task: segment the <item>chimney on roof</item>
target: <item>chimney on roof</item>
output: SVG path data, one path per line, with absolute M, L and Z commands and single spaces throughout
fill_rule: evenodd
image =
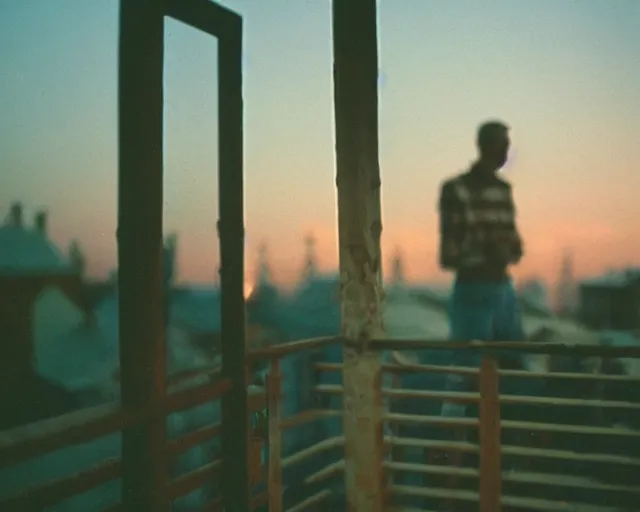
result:
M 391 280 L 392 284 L 397 285 L 404 285 L 405 283 L 404 267 L 402 255 L 399 248 L 396 248 L 395 253 L 392 259 Z
M 315 277 L 317 273 L 316 243 L 316 239 L 312 233 L 309 233 L 305 238 L 305 261 L 303 271 L 303 280 L 309 280 Z
M 44 236 L 48 235 L 47 234 L 47 213 L 44 211 L 38 211 L 35 216 L 35 227 L 38 232 Z
M 77 241 L 73 240 L 70 245 L 68 254 L 69 258 L 72 268 L 78 272 L 80 276 L 84 276 L 85 264 L 85 258 L 83 253 Z
M 10 220 L 10 224 L 15 227 L 21 227 L 23 223 L 23 211 L 21 202 L 16 202 L 11 205 Z
M 177 234 L 169 234 L 164 241 L 164 272 L 165 284 L 172 286 L 175 280 L 176 268 L 177 238 Z

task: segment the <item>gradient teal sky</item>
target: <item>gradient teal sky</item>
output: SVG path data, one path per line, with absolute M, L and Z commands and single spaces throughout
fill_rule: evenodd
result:
M 436 263 L 437 230 L 436 203 L 439 181 L 466 167 L 474 157 L 473 136 L 477 124 L 488 117 L 504 118 L 513 128 L 514 152 L 506 175 L 513 182 L 527 254 L 516 274 L 556 278 L 563 249 L 573 249 L 577 273 L 584 275 L 640 261 L 640 0 L 388 0 L 379 2 L 381 88 L 380 126 L 384 221 L 383 248 L 387 259 L 398 245 L 403 250 L 408 277 L 419 280 L 441 280 Z M 87 253 L 90 273 L 104 276 L 116 263 L 117 0 L 0 0 L 0 209 L 6 211 L 13 200 L 22 200 L 29 217 L 38 206 L 49 209 L 51 236 L 64 247 L 73 238 L 80 239 Z M 245 17 L 245 131 L 248 274 L 252 274 L 256 248 L 264 239 L 268 244 L 275 279 L 288 284 L 296 278 L 302 265 L 303 237 L 310 230 L 316 234 L 321 267 L 332 268 L 337 262 L 335 212 L 330 25 L 329 0 L 230 0 L 221 2 Z M 216 40 L 171 20 L 166 25 L 165 101 L 166 229 L 179 231 L 179 275 L 185 281 L 212 281 L 217 268 L 216 105 Z

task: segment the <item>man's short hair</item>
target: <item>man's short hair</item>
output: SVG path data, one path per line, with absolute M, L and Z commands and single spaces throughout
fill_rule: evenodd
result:
M 477 145 L 481 150 L 485 148 L 498 137 L 509 131 L 509 126 L 500 121 L 494 120 L 481 124 L 477 132 Z

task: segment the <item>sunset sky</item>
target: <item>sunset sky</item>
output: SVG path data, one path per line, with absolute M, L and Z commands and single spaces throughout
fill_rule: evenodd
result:
M 418 281 L 442 281 L 436 262 L 437 240 L 436 200 L 440 181 L 465 168 L 474 158 L 475 127 L 486 118 L 502 118 L 512 126 L 513 154 L 505 175 L 513 183 L 526 255 L 515 276 L 537 275 L 551 281 L 557 276 L 563 249 L 573 250 L 578 275 L 592 274 L 640 261 L 640 0 L 383 0 L 379 2 L 380 90 L 380 149 L 384 216 L 383 249 L 387 259 L 400 246 L 409 278 Z M 51 238 L 63 248 L 76 237 L 87 252 L 89 273 L 103 277 L 116 262 L 117 90 L 118 1 L 114 0 L 0 0 L 0 216 L 15 199 L 23 202 L 29 223 L 36 207 L 49 210 Z M 321 267 L 331 269 L 337 263 L 334 175 L 330 4 L 329 0 L 229 0 L 221 2 L 245 17 L 245 123 L 247 271 L 252 274 L 258 245 L 266 241 L 276 281 L 292 283 L 301 271 L 305 233 L 315 233 Z M 212 282 L 217 270 L 216 40 L 169 19 L 166 24 L 165 113 L 166 230 L 179 232 L 179 277 L 188 282 Z

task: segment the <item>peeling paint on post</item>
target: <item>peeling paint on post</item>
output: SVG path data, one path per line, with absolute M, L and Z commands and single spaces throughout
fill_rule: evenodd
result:
M 383 507 L 382 457 L 383 445 L 381 385 L 381 363 L 379 354 L 366 349 L 368 340 L 382 334 L 382 292 L 380 241 L 381 232 L 380 181 L 378 154 L 378 76 L 376 0 L 333 0 L 334 93 L 340 260 L 342 323 L 342 333 L 348 342 L 344 352 L 344 423 L 346 468 L 347 510 L 357 512 L 380 512 Z

